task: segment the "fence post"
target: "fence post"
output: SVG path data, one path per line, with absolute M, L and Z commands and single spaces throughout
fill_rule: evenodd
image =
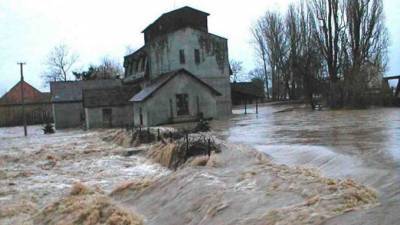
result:
M 189 141 L 188 134 L 187 131 L 185 135 L 186 143 L 186 147 L 185 156 L 185 160 L 187 160 L 188 155 L 187 157 L 189 150 Z
M 157 132 L 157 141 L 161 140 L 160 139 L 160 129 L 158 127 Z
M 245 114 L 247 114 L 247 98 L 245 101 Z
M 256 98 L 256 114 L 258 114 L 258 98 Z
M 209 137 L 208 139 L 208 154 L 209 158 L 211 154 L 211 142 Z
M 186 133 L 186 152 L 188 152 L 189 148 L 189 141 L 188 136 L 189 136 L 187 132 Z

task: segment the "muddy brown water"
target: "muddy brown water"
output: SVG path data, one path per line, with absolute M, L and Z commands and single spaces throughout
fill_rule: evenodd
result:
M 259 108 L 259 114 L 255 114 L 254 107 L 248 109 L 249 114 L 245 115 L 243 109 L 236 109 L 232 117 L 223 121 L 212 123 L 219 136 L 231 142 L 249 145 L 269 155 L 277 162 L 290 165 L 305 165 L 319 169 L 325 175 L 337 178 L 351 178 L 376 189 L 379 194 L 380 206 L 367 211 L 351 212 L 328 221 L 327 224 L 341 224 L 345 221 L 352 224 L 399 224 L 400 218 L 400 171 L 400 108 L 377 108 L 365 110 L 350 110 L 312 111 L 303 106 L 264 106 Z

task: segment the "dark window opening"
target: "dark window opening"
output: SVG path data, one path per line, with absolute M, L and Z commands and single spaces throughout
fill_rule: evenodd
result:
M 103 120 L 103 127 L 112 127 L 112 109 L 110 108 L 105 108 L 102 110 Z
M 200 63 L 200 53 L 199 49 L 195 49 L 194 52 L 195 63 L 198 64 Z
M 185 55 L 184 50 L 180 50 L 179 53 L 180 58 L 180 62 L 181 64 L 185 64 Z
M 142 127 L 143 125 L 143 118 L 142 109 L 140 106 L 139 110 L 140 124 Z
M 140 61 L 136 61 L 135 73 L 136 72 L 140 71 L 139 70 L 139 65 Z
M 189 109 L 188 98 L 188 94 L 177 94 L 176 96 L 177 114 L 179 116 L 185 115 L 189 115 Z
M 146 59 L 144 58 L 143 57 L 141 67 L 141 71 L 145 71 Z

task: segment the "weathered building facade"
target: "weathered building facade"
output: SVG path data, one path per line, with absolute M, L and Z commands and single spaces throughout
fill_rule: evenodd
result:
M 185 69 L 173 71 L 161 75 L 131 99 L 134 104 L 134 124 L 139 125 L 158 125 L 168 123 L 172 123 L 190 121 L 196 120 L 200 116 L 207 118 L 213 118 L 217 116 L 217 97 L 222 95 L 212 87 Z
M 219 117 L 231 114 L 231 94 L 229 78 L 230 76 L 230 69 L 229 65 L 227 39 L 209 33 L 208 30 L 207 18 L 209 14 L 189 7 L 184 7 L 168 13 L 165 13 L 143 31 L 145 41 L 145 45 L 137 51 L 130 55 L 126 56 L 124 60 L 125 76 L 125 82 L 141 83 L 142 89 L 151 84 L 153 80 L 170 72 L 184 69 L 217 91 L 220 95 L 214 96 L 216 103 L 216 112 L 214 117 Z M 165 102 L 158 102 L 158 104 L 152 106 L 155 111 L 160 111 L 158 107 L 169 109 L 170 99 L 177 101 L 176 93 L 171 93 Z M 147 125 L 155 125 L 158 119 L 148 119 Z M 195 93 L 194 96 L 201 95 L 201 93 Z M 168 110 L 163 113 L 169 114 Z M 171 82 L 180 82 L 178 80 Z M 170 85 L 176 87 L 179 85 Z M 194 108 L 190 111 L 196 111 Z
M 118 79 L 109 79 L 107 80 L 94 80 L 80 81 L 58 82 L 51 82 L 50 87 L 52 98 L 52 106 L 54 121 L 56 129 L 60 129 L 71 128 L 77 127 L 85 125 L 85 113 L 83 105 L 83 90 L 100 89 L 105 89 L 117 87 L 122 87 L 122 81 Z
M 131 96 L 136 93 L 140 91 L 139 86 L 122 86 L 118 87 L 103 89 L 89 89 L 83 90 L 83 104 L 85 115 L 86 127 L 87 129 L 98 128 L 104 128 L 121 127 L 132 126 L 134 117 L 133 112 L 133 104 L 129 101 Z
M 21 87 L 24 92 L 25 113 L 27 124 L 42 124 L 48 122 L 52 122 L 53 118 L 52 118 L 50 98 L 50 93 L 41 92 L 26 82 L 24 80 L 23 82 L 19 82 L 0 98 L 0 126 L 17 126 L 23 124 L 23 117 L 22 102 Z

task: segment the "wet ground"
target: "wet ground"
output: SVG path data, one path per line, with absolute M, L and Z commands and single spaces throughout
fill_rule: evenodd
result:
M 216 122 L 212 125 L 218 132 L 219 136 L 231 142 L 249 145 L 269 155 L 277 162 L 292 165 L 305 165 L 319 169 L 325 176 L 340 178 L 350 177 L 363 184 L 373 187 L 378 191 L 381 205 L 367 212 L 348 213 L 342 217 L 351 216 L 359 219 L 354 219 L 354 224 L 396 224 L 400 219 L 400 165 L 400 108 L 379 108 L 363 110 L 312 111 L 303 106 L 296 106 L 270 106 L 260 107 L 259 114 L 254 114 L 254 108 L 250 108 L 249 114 L 245 115 L 243 109 L 235 109 L 233 117 L 222 122 Z M 341 217 L 331 221 L 332 224 L 341 224 Z

